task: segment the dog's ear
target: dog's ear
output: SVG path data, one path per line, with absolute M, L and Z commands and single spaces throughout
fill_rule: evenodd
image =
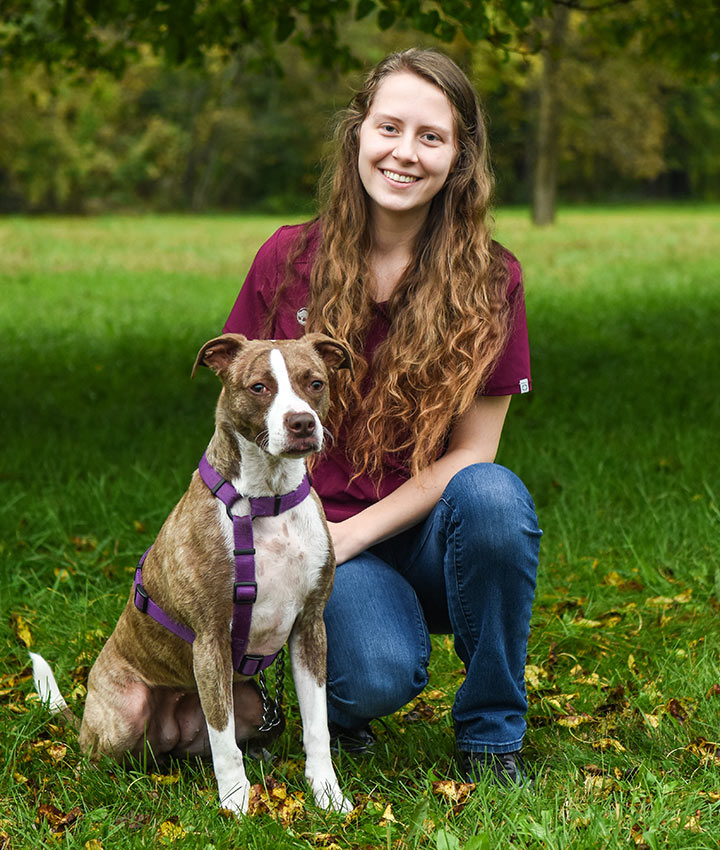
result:
M 190 378 L 194 378 L 198 366 L 206 366 L 212 369 L 217 375 L 221 375 L 228 367 L 238 352 L 248 340 L 244 335 L 230 333 L 206 342 L 199 351 Z
M 351 377 L 354 377 L 354 371 L 350 351 L 346 344 L 338 341 L 322 333 L 316 332 L 305 335 L 305 339 L 313 346 L 328 368 L 337 370 L 342 369 L 348 369 Z

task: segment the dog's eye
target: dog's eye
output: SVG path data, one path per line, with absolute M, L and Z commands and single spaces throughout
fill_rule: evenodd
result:
M 319 380 L 315 380 L 311 382 L 310 387 L 313 391 L 317 392 L 321 392 L 324 388 L 325 385 L 323 381 Z
M 269 392 L 268 388 L 263 384 L 258 382 L 254 384 L 249 387 L 250 391 L 254 394 L 259 395 Z

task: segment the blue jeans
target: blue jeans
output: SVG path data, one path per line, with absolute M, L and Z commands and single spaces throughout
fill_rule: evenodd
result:
M 532 500 L 521 480 L 502 466 L 485 462 L 465 468 L 452 478 L 437 505 L 424 522 L 366 551 L 337 568 L 334 588 L 325 612 L 328 641 L 328 708 L 330 721 L 347 728 L 360 728 L 370 719 L 395 712 L 421 692 L 427 684 L 432 633 L 453 633 L 456 652 L 465 665 L 467 673 L 456 694 L 453 710 L 457 747 L 466 751 L 511 752 L 521 748 L 527 707 L 524 674 L 541 534 Z

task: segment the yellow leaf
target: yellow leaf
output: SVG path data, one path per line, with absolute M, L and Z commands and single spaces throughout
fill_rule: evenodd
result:
M 680 604 L 685 604 L 691 601 L 692 597 L 692 589 L 690 588 L 683 592 L 673 597 L 673 601 Z
M 385 809 L 380 821 L 380 825 L 387 825 L 388 822 L 396 823 L 397 821 L 392 811 L 391 804 L 388 804 Z
M 536 690 L 540 688 L 541 684 L 541 679 L 548 679 L 548 674 L 544 669 L 536 665 L 527 664 L 525 668 L 525 683 L 531 688 Z
M 623 585 L 624 581 L 620 575 L 615 571 L 610 571 L 604 578 L 603 582 L 608 585 L 611 586 L 619 587 Z
M 583 618 L 578 618 L 573 620 L 573 624 L 577 625 L 583 628 L 599 628 L 603 626 L 603 624 L 601 621 Z
M 103 846 L 102 842 L 98 839 L 90 839 L 89 841 L 85 842 L 84 846 L 84 850 L 103 850 Z
M 178 783 L 180 779 L 180 773 L 178 771 L 171 774 L 160 774 L 154 773 L 150 774 L 150 779 L 157 785 L 170 785 Z
M 449 802 L 456 804 L 464 802 L 475 788 L 475 783 L 459 783 L 454 780 L 441 780 L 432 783 L 433 794 L 444 798 Z
M 14 613 L 12 616 L 13 619 L 14 629 L 17 636 L 22 642 L 26 648 L 30 648 L 32 644 L 32 637 L 29 626 L 22 616 Z
M 615 780 L 608 776 L 596 775 L 586 775 L 584 783 L 585 792 L 599 794 L 602 796 L 606 796 L 618 786 Z
M 59 762 L 64 758 L 67 752 L 67 745 L 60 743 L 52 743 L 46 748 L 49 755 L 55 762 Z
M 668 597 L 662 596 L 657 596 L 645 600 L 645 604 L 652 607 L 668 607 L 672 605 L 674 601 L 673 599 Z
M 604 738 L 592 743 L 592 748 L 602 751 L 613 749 L 619 753 L 625 752 L 626 748 L 616 739 L 612 738 Z
M 563 715 L 556 718 L 555 722 L 559 725 L 564 727 L 573 728 L 593 720 L 589 715 Z
M 187 833 L 185 829 L 179 824 L 169 820 L 162 823 L 158 830 L 158 838 L 164 843 L 172 843 L 184 837 Z
M 652 729 L 657 729 L 660 724 L 660 718 L 656 715 L 651 714 L 647 714 L 643 716 L 645 721 Z

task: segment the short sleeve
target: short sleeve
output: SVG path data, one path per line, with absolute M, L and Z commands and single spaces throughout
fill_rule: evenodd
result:
M 272 235 L 260 248 L 251 266 L 223 329 L 223 333 L 240 333 L 251 339 L 262 337 L 266 319 L 277 283 L 278 271 L 278 255 L 277 244 L 282 228 Z
M 528 335 L 522 271 L 519 261 L 511 254 L 505 251 L 508 264 L 509 279 L 508 286 L 508 299 L 511 309 L 511 325 L 507 342 L 492 374 L 483 391 L 484 395 L 495 396 L 525 393 L 532 389 Z

